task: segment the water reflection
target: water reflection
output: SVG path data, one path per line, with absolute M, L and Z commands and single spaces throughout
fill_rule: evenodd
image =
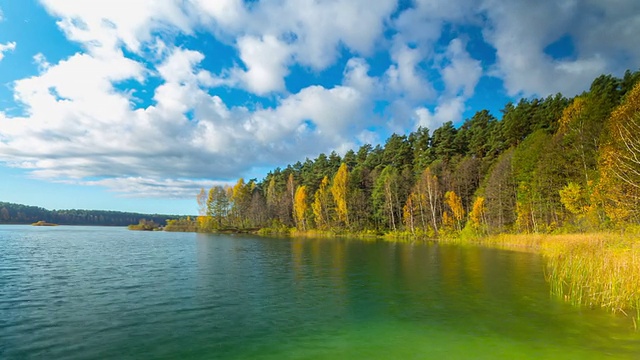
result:
M 291 240 L 292 270 L 297 281 L 296 290 L 325 304 L 333 304 L 332 310 L 360 320 L 374 317 L 399 320 L 419 325 L 459 331 L 476 336 L 499 336 L 521 341 L 533 341 L 556 343 L 561 339 L 575 346 L 585 340 L 571 334 L 574 329 L 584 328 L 586 319 L 578 310 L 550 297 L 548 285 L 544 280 L 542 258 L 535 254 L 515 252 L 477 247 L 446 246 L 434 244 L 373 243 L 340 239 L 334 240 L 301 238 Z M 603 348 L 609 348 L 610 332 L 619 332 L 626 319 L 602 312 L 587 315 L 598 317 L 600 329 L 588 334 L 590 343 Z M 348 306 L 348 311 L 341 306 Z
M 544 281 L 542 260 L 538 255 L 489 249 L 423 244 L 406 244 L 338 239 L 277 239 L 222 235 L 145 233 L 102 228 L 85 231 L 27 231 L 0 232 L 0 358 L 99 358 L 103 359 L 172 358 L 405 358 L 452 357 L 472 357 L 480 353 L 492 355 L 500 348 L 505 358 L 598 358 L 604 355 L 625 357 L 640 352 L 640 334 L 630 331 L 631 322 L 603 311 L 576 309 L 549 296 L 549 287 Z

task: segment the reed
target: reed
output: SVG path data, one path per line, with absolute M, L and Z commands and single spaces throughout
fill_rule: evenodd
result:
M 532 251 L 541 253 L 547 261 L 547 279 L 550 284 L 552 293 L 573 304 L 607 308 L 612 311 L 632 316 L 636 327 L 640 322 L 640 234 L 629 232 L 625 233 L 601 233 L 550 235 L 532 234 L 504 234 L 467 240 L 464 242 L 522 251 Z
M 540 253 L 545 257 L 547 264 L 546 276 L 553 294 L 573 304 L 607 308 L 612 311 L 632 316 L 636 328 L 640 323 L 640 228 L 621 233 L 612 232 L 577 234 L 503 234 L 488 236 L 481 236 L 474 234 L 462 236 L 440 236 L 437 242 L 464 245 L 478 245 L 511 250 Z M 283 227 L 275 231 L 261 233 L 273 235 L 277 234 L 297 237 L 326 238 L 344 237 L 368 240 L 382 239 L 386 241 L 403 242 L 425 241 L 430 238 L 406 232 L 394 232 L 383 234 L 374 231 L 352 232 L 322 231 L 316 230 L 304 231 Z
M 640 318 L 640 240 L 637 235 L 617 235 L 607 233 L 603 234 L 575 235 L 563 235 L 543 243 L 542 252 L 548 262 L 548 279 L 551 284 L 554 293 L 575 304 L 604 307 L 616 312 L 633 315 L 636 325 Z

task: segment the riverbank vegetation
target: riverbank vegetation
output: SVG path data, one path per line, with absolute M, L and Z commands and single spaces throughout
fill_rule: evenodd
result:
M 542 254 L 547 262 L 547 278 L 552 288 L 552 292 L 563 299 L 577 305 L 584 305 L 592 307 L 601 307 L 633 317 L 636 328 L 640 323 L 640 228 L 632 227 L 623 232 L 598 232 L 582 234 L 503 234 L 466 239 L 456 238 L 443 241 L 461 244 L 472 244 L 521 251 L 532 251 Z
M 152 220 L 141 219 L 138 224 L 131 224 L 126 227 L 130 230 L 143 231 L 153 231 L 162 230 L 161 226 Z
M 190 217 L 188 216 L 184 218 L 167 220 L 166 226 L 164 227 L 164 231 L 173 232 L 197 232 L 197 223 Z
M 31 224 L 33 226 L 57 226 L 57 224 L 51 223 L 41 220 Z
M 381 235 L 391 239 L 483 239 L 500 242 L 498 234 L 529 234 L 528 241 L 547 234 L 591 233 L 622 230 L 640 222 L 640 73 L 627 71 L 622 79 L 605 74 L 595 79 L 588 90 L 572 99 L 559 94 L 543 98 L 522 99 L 516 104 L 506 103 L 499 119 L 486 110 L 479 111 L 457 128 L 449 121 L 433 131 L 422 127 L 407 135 L 392 134 L 383 145 L 364 145 L 341 156 L 334 152 L 270 171 L 261 181 L 239 179 L 234 186 L 215 186 L 207 191 L 203 188 L 197 197 L 200 215 L 196 220 L 196 231 L 212 232 L 227 228 L 261 228 L 264 234 L 284 234 Z M 619 301 L 602 295 L 603 287 L 610 278 L 626 275 L 601 261 L 635 264 L 620 254 L 636 254 L 637 240 L 632 237 L 620 243 L 605 235 L 601 241 L 598 250 L 581 252 L 580 241 L 549 240 L 541 249 L 557 267 L 550 280 L 559 284 L 570 284 L 585 291 L 580 295 L 565 285 L 555 287 L 573 301 L 579 299 L 621 310 L 635 305 L 631 296 Z M 580 271 L 588 271 L 588 277 L 595 276 L 602 283 L 581 284 Z M 638 290 L 630 286 L 625 291 L 637 297 Z M 586 250 L 594 247 L 585 235 Z

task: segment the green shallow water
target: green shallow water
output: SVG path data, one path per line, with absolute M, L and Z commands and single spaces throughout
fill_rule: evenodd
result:
M 0 226 L 0 359 L 463 359 L 640 359 L 640 332 L 634 331 L 632 320 L 597 309 L 575 308 L 551 296 L 544 280 L 544 263 L 538 255 L 490 249 L 424 244 L 401 244 L 338 239 L 274 239 L 245 236 L 134 232 L 119 228 Z

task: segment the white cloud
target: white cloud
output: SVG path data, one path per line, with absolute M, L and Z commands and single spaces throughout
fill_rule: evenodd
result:
M 373 50 L 377 41 L 381 38 L 387 21 L 396 7 L 396 0 L 382 0 L 373 2 L 366 0 L 336 0 L 324 2 L 309 0 L 286 0 L 275 2 L 264 1 L 255 3 L 249 6 L 238 0 L 227 0 L 219 2 L 210 2 L 202 0 L 194 0 L 195 13 L 205 14 L 210 17 L 200 17 L 201 22 L 212 25 L 221 35 L 236 39 L 235 44 L 247 71 L 233 70 L 230 83 L 244 87 L 258 94 L 263 94 L 273 91 L 283 91 L 284 79 L 288 74 L 288 65 L 299 64 L 317 71 L 321 71 L 334 63 L 339 56 L 342 46 L 359 55 L 369 55 Z
M 444 123 L 449 121 L 456 123 L 462 120 L 463 114 L 466 109 L 465 104 L 467 100 L 473 95 L 475 88 L 482 74 L 482 69 L 480 61 L 473 59 L 466 50 L 463 42 L 459 39 L 453 39 L 447 47 L 446 51 L 442 54 L 436 55 L 440 62 L 439 71 L 445 86 L 444 90 L 438 98 L 438 102 L 433 111 L 425 107 L 419 107 L 415 109 L 412 115 L 416 128 L 420 126 L 433 130 L 439 127 Z
M 37 54 L 33 56 L 34 63 L 37 65 L 39 72 L 45 72 L 50 66 L 45 56 L 41 53 L 37 53 Z
M 141 177 L 120 177 L 98 180 L 86 181 L 81 183 L 73 182 L 67 182 L 73 184 L 108 187 L 113 192 L 120 194 L 125 197 L 142 197 L 153 198 L 161 196 L 173 198 L 193 198 L 199 191 L 202 188 L 208 189 L 214 186 L 221 185 L 233 185 L 233 182 L 226 182 L 206 180 L 180 179 L 172 179 L 168 178 L 160 179 L 152 179 Z
M 620 0 L 605 4 L 596 0 L 571 0 L 534 2 L 527 0 L 414 0 L 411 7 L 395 15 L 397 0 L 287 0 L 246 2 L 242 0 L 153 0 L 127 1 L 41 0 L 69 40 L 79 43 L 84 51 L 50 64 L 42 53 L 33 57 L 40 74 L 14 82 L 14 98 L 25 106 L 23 117 L 12 117 L 0 112 L 0 161 L 32 171 L 33 176 L 108 187 L 149 197 L 159 189 L 181 197 L 202 186 L 204 178 L 229 179 L 250 172 L 252 168 L 279 165 L 335 149 L 342 151 L 363 142 L 378 142 L 387 130 L 403 131 L 421 125 L 434 129 L 447 121 L 459 122 L 485 70 L 504 80 L 506 91 L 514 96 L 563 92 L 569 96 L 586 88 L 593 78 L 603 72 L 621 73 L 626 67 L 635 68 L 640 61 L 640 48 L 636 46 L 640 25 L 640 1 Z M 173 44 L 178 35 L 193 35 L 207 30 L 238 53 L 237 65 L 213 74 L 203 67 L 213 54 L 204 48 L 192 50 Z M 309 82 L 291 94 L 285 82 L 294 66 L 317 75 L 339 61 L 347 62 L 339 85 L 323 87 Z M 230 106 L 217 86 L 240 88 L 275 101 L 275 105 L 263 108 L 258 105 Z M 467 45 L 478 40 L 461 34 L 468 28 L 481 29 L 483 38 L 496 49 L 496 64 L 478 61 L 467 50 Z M 137 108 L 129 91 L 117 89 L 124 80 L 147 84 L 153 104 Z M 545 48 L 564 35 L 572 37 L 576 52 L 565 59 L 555 59 L 543 53 Z M 389 66 L 374 66 L 370 56 L 383 53 L 389 57 Z M 0 44 L 0 55 L 15 48 L 15 43 Z M 381 114 L 372 111 L 377 103 L 389 104 Z M 154 77 L 162 83 L 150 88 L 149 77 Z M 440 43 L 451 36 L 455 38 L 448 44 Z M 434 84 L 445 87 L 437 94 Z
M 480 61 L 470 57 L 464 46 L 463 42 L 459 39 L 455 39 L 450 42 L 444 55 L 446 65 L 440 69 L 442 78 L 446 86 L 445 90 L 446 94 L 455 96 L 460 94 L 466 98 L 471 97 L 482 74 L 482 69 Z
M 238 46 L 240 53 L 240 57 L 247 69 L 246 71 L 237 68 L 232 71 L 231 82 L 240 82 L 248 90 L 256 94 L 263 95 L 275 91 L 285 91 L 284 77 L 289 73 L 288 66 L 291 61 L 291 49 L 284 43 L 272 35 L 267 35 L 261 38 L 246 36 L 238 39 Z
M 0 44 L 0 61 L 2 61 L 5 55 L 4 53 L 6 52 L 15 50 L 16 46 L 16 42 L 8 42 L 4 44 Z
M 604 73 L 620 73 L 629 68 L 636 68 L 640 58 L 636 34 L 640 33 L 640 3 L 633 0 L 620 0 L 612 2 L 593 1 L 589 0 L 580 1 L 574 0 L 533 2 L 525 0 L 503 1 L 487 0 L 482 3 L 491 25 L 484 29 L 485 39 L 497 49 L 497 62 L 494 73 L 502 78 L 510 95 L 545 95 L 561 91 L 566 95 L 574 95 L 584 90 L 595 77 Z M 555 59 L 544 53 L 544 49 L 563 36 L 570 36 L 573 40 L 575 48 L 575 56 L 565 59 Z
M 420 69 L 420 65 L 424 60 L 426 56 L 419 48 L 411 48 L 396 38 L 394 45 L 391 49 L 391 56 L 393 63 L 385 73 L 385 81 L 389 90 L 393 93 L 407 98 L 414 101 L 426 100 L 434 96 L 435 92 L 432 86 L 426 79 L 426 73 Z
M 198 13 L 202 14 L 200 20 L 203 23 L 208 24 L 212 22 L 223 29 L 230 32 L 238 32 L 245 26 L 248 16 L 248 12 L 244 5 L 243 0 L 218 0 L 214 1 L 206 0 L 193 0 L 193 5 L 199 10 Z
M 434 43 L 439 39 L 442 34 L 442 29 L 446 22 L 454 25 L 461 24 L 476 24 L 479 22 L 477 9 L 478 5 L 476 0 L 415 0 L 413 7 L 402 12 L 397 18 L 394 25 L 405 42 L 414 43 L 427 48 L 431 48 Z
M 460 119 L 465 109 L 464 104 L 464 99 L 460 97 L 456 97 L 447 99 L 438 104 L 433 112 L 425 108 L 419 108 L 415 110 L 415 119 L 417 126 L 425 127 L 433 130 L 439 127 L 444 123 L 450 121 L 454 122 Z
M 373 99 L 380 97 L 381 86 L 380 79 L 369 75 L 370 67 L 366 60 L 362 58 L 352 58 L 347 61 L 343 75 L 343 85 L 356 89 L 362 94 L 366 94 L 367 97 Z
M 153 31 L 158 29 L 175 30 L 185 33 L 191 33 L 193 23 L 182 7 L 182 1 L 176 0 L 139 0 L 135 1 L 121 0 L 101 0 L 95 1 L 73 0 L 41 0 L 43 4 L 50 13 L 59 18 L 58 24 L 69 39 L 81 43 L 91 52 L 116 49 L 123 43 L 130 51 L 139 52 L 143 43 L 151 41 Z
M 191 184 L 189 179 L 230 179 L 255 167 L 297 160 L 305 156 L 314 156 L 328 149 L 343 149 L 353 145 L 350 135 L 362 132 L 367 125 L 363 117 L 368 101 L 358 90 L 347 85 L 330 88 L 311 86 L 280 100 L 277 106 L 253 111 L 243 107 L 228 107 L 220 97 L 208 94 L 206 90 L 211 75 L 199 68 L 203 53 L 174 47 L 155 70 L 165 82 L 154 90 L 154 104 L 145 108 L 134 108 L 127 95 L 114 88 L 114 83 L 129 79 L 144 81 L 150 71 L 121 53 L 115 53 L 108 57 L 86 54 L 77 54 L 57 64 L 50 64 L 40 75 L 15 82 L 15 97 L 26 106 L 27 116 L 22 118 L 0 117 L 0 160 L 17 167 L 29 169 L 34 177 L 53 180 L 104 186 L 147 197 L 157 188 L 163 188 L 157 195 L 183 196 L 203 183 Z
M 390 103 L 387 112 L 391 119 L 389 125 L 393 131 L 405 131 L 413 128 L 417 121 L 416 111 L 425 111 L 427 105 L 444 106 L 460 93 L 462 101 L 467 99 L 473 92 L 482 72 L 479 61 L 472 59 L 465 50 L 462 41 L 455 39 L 442 54 L 437 45 L 447 24 L 451 27 L 463 24 L 476 25 L 481 22 L 477 12 L 477 4 L 472 0 L 416 0 L 412 7 L 402 12 L 393 21 L 393 28 L 397 31 L 391 42 L 390 52 L 392 63 L 384 75 L 384 86 Z M 440 76 L 446 87 L 446 94 L 437 94 L 432 81 L 438 79 L 433 76 L 436 71 L 440 72 Z M 431 129 L 440 125 L 439 120 L 430 121 Z M 458 121 L 461 114 L 447 120 Z M 441 119 L 444 115 L 438 115 L 436 119 Z

